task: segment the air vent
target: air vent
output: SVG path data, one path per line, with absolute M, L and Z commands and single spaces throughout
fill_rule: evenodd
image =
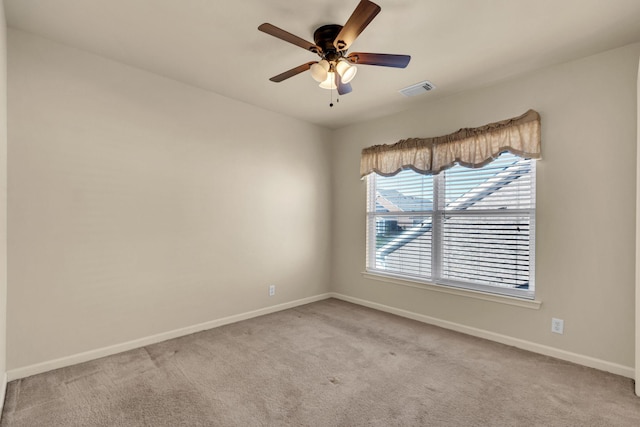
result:
M 428 81 L 425 81 L 409 86 L 400 90 L 399 92 L 408 97 L 416 96 L 427 92 L 435 89 L 435 85 Z

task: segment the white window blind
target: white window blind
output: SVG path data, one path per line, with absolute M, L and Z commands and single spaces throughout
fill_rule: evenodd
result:
M 408 169 L 386 178 L 375 174 L 368 175 L 367 244 L 367 270 L 373 272 L 421 281 L 528 298 L 534 298 L 535 161 L 504 153 L 487 165 L 478 169 L 455 166 L 437 175 L 423 175 Z

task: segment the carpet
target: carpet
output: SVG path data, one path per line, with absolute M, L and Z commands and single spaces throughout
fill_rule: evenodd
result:
M 0 422 L 1 427 L 36 426 L 634 426 L 640 425 L 640 399 L 633 394 L 633 380 L 333 299 L 329 299 L 152 345 L 146 347 L 11 382 L 8 387 L 3 416 Z

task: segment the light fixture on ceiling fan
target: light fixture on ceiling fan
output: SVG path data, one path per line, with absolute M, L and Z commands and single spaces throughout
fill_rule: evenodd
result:
M 269 23 L 262 24 L 257 28 L 261 31 L 315 53 L 320 57 L 320 61 L 312 61 L 289 70 L 271 78 L 272 82 L 280 82 L 308 70 L 322 89 L 336 89 L 341 96 L 352 91 L 350 83 L 357 71 L 355 64 L 371 65 L 401 68 L 405 68 L 412 57 L 405 55 L 366 53 L 351 53 L 347 54 L 347 50 L 358 36 L 381 10 L 380 6 L 368 0 L 361 0 L 357 7 L 347 21 L 344 26 L 334 24 L 321 26 L 314 33 L 314 44 L 296 36 Z
M 342 84 L 348 84 L 354 77 L 357 71 L 356 67 L 343 58 L 341 58 L 336 61 L 330 62 L 324 58 L 310 67 L 310 71 L 313 78 L 320 83 L 319 87 L 326 89 L 336 89 L 336 73 L 338 74 Z

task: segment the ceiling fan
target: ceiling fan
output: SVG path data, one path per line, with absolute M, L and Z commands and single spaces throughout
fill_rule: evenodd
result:
M 368 0 L 361 0 L 357 7 L 347 21 L 344 26 L 333 24 L 321 26 L 315 30 L 313 37 L 315 43 L 309 42 L 269 23 L 265 23 L 259 26 L 259 30 L 280 39 L 315 53 L 320 57 L 320 61 L 311 61 L 296 67 L 270 78 L 272 82 L 280 82 L 310 69 L 313 78 L 320 83 L 320 88 L 331 89 L 336 89 L 340 95 L 350 93 L 352 89 L 350 83 L 357 71 L 355 64 L 371 65 L 400 68 L 405 68 L 412 57 L 405 55 L 355 52 L 347 54 L 348 49 L 359 35 L 381 10 L 380 6 Z

